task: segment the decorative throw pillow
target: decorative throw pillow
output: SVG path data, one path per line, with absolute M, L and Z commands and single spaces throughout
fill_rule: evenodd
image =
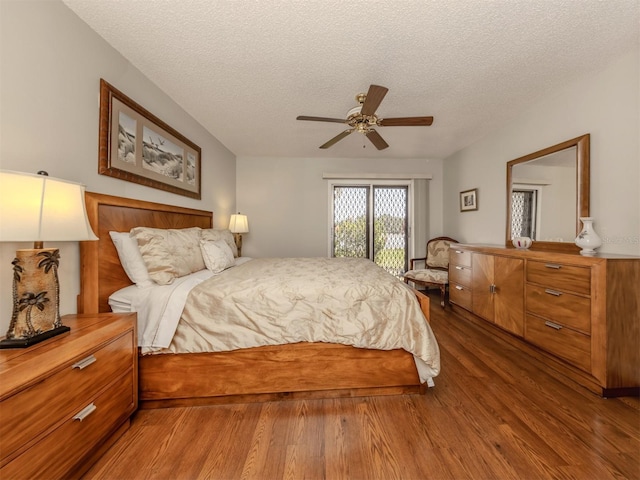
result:
M 237 246 L 233 235 L 229 229 L 202 229 L 202 240 L 209 241 L 224 240 L 230 248 L 233 253 L 234 258 L 238 256 Z
M 131 230 L 131 234 L 137 241 L 139 249 L 152 280 L 159 284 L 164 285 L 172 283 L 175 278 L 181 277 L 205 269 L 204 261 L 199 246 L 201 231 L 200 227 L 195 227 L 183 229 L 160 229 L 144 227 L 137 227 Z
M 114 244 L 123 269 L 131 281 L 139 287 L 145 288 L 154 284 L 150 276 L 137 244 L 137 240 L 130 236 L 129 232 L 117 232 L 111 231 L 109 234 Z
M 233 266 L 235 261 L 234 258 L 233 253 L 227 243 L 223 240 L 207 241 L 201 239 L 200 246 L 203 258 L 207 269 L 215 273 L 219 273 L 227 268 Z

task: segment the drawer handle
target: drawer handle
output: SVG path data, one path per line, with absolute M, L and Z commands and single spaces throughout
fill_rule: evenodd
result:
M 465 252 L 460 250 L 455 250 L 455 253 L 458 254 L 462 254 Z
M 97 361 L 96 357 L 93 355 L 91 355 L 72 365 L 72 369 L 79 369 L 81 370 L 87 367 Z
M 545 293 L 558 297 L 562 295 L 562 292 L 557 291 L 550 289 L 545 289 Z
M 553 322 L 549 321 L 545 321 L 545 325 L 549 327 L 553 328 L 556 330 L 560 330 L 564 327 L 563 326 Z
M 73 420 L 77 420 L 81 422 L 98 408 L 94 405 L 96 404 L 91 403 L 73 417 Z
M 561 267 L 561 265 L 555 264 L 545 264 L 546 269 L 547 268 L 556 269 L 560 269 Z
M 463 287 L 457 285 L 456 284 L 455 289 L 462 291 L 463 289 Z
M 460 266 L 455 266 L 455 269 L 459 270 L 463 270 L 464 268 Z

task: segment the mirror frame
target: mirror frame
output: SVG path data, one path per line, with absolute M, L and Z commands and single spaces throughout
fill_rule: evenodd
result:
M 512 207 L 511 203 L 512 189 L 512 170 L 515 165 L 531 161 L 568 148 L 577 147 L 576 156 L 576 237 L 581 229 L 580 217 L 588 217 L 590 209 L 590 134 L 586 134 L 507 162 L 506 188 L 507 194 L 506 235 L 505 247 L 514 248 L 511 240 L 511 221 Z M 535 250 L 572 252 L 578 252 L 579 248 L 572 242 L 558 242 L 538 241 L 534 240 L 530 249 Z

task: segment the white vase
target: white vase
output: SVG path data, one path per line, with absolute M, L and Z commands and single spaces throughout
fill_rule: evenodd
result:
M 516 249 L 527 249 L 532 245 L 532 241 L 531 238 L 527 237 L 517 237 L 512 239 L 512 243 Z
M 583 227 L 575 240 L 576 245 L 583 249 L 579 252 L 583 255 L 592 255 L 597 254 L 595 250 L 602 245 L 602 241 L 598 234 L 595 231 L 593 227 L 593 217 L 580 217 Z

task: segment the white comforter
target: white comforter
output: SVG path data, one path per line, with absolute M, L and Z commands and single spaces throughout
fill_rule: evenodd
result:
M 207 279 L 197 279 L 187 298 L 181 318 L 169 345 L 159 352 L 172 353 L 226 351 L 257 346 L 304 342 L 326 342 L 386 350 L 401 348 L 413 354 L 422 382 L 436 376 L 440 371 L 439 349 L 435 338 L 421 311 L 414 293 L 402 282 L 368 260 L 348 258 L 275 258 L 271 259 L 255 259 Z M 157 324 L 151 329 L 146 325 L 147 336 L 164 340 L 145 350 L 150 351 L 166 345 L 167 328 Z M 155 309 L 159 308 L 161 302 L 156 301 Z M 174 297 L 185 296 L 174 292 Z

